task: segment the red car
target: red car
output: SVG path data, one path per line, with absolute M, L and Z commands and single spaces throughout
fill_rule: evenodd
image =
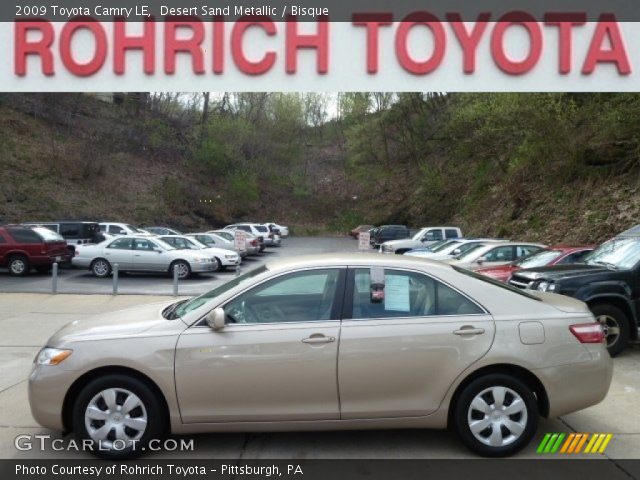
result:
M 477 272 L 503 282 L 507 282 L 514 272 L 522 269 L 563 264 L 571 264 L 579 262 L 596 247 L 594 246 L 561 246 L 553 246 L 535 253 L 506 265 L 495 267 L 487 267 L 476 270 Z
M 28 274 L 33 266 L 38 272 L 44 273 L 50 270 L 54 262 L 70 262 L 71 254 L 64 239 L 58 234 L 46 228 L 15 225 L 8 225 L 0 227 L 0 267 L 8 268 L 10 274 L 20 276 Z

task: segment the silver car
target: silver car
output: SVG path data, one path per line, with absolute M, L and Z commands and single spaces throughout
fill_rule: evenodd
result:
M 545 245 L 520 242 L 507 242 L 499 243 L 491 242 L 476 245 L 450 259 L 442 260 L 446 263 L 469 269 L 477 269 L 485 267 L 505 265 L 525 256 L 535 253 L 545 248 Z
M 235 251 L 231 249 L 206 245 L 200 242 L 196 238 L 186 235 L 164 235 L 157 238 L 177 249 L 183 249 L 195 251 L 211 257 L 216 262 L 216 271 L 220 270 L 223 271 L 228 267 L 236 267 L 240 265 L 241 261 L 240 255 Z
M 177 267 L 179 278 L 186 278 L 192 274 L 216 271 L 217 264 L 211 257 L 198 251 L 184 250 L 178 250 L 157 238 L 145 236 L 119 236 L 114 239 L 107 240 L 97 245 L 81 245 L 76 248 L 76 255 L 72 260 L 72 264 L 77 267 L 90 269 L 95 276 L 102 278 L 109 276 L 112 272 L 114 265 L 117 264 L 119 271 L 144 272 L 165 272 L 171 274 Z
M 401 256 L 355 253 L 292 257 L 257 268 L 194 299 L 145 305 L 71 322 L 50 338 L 37 356 L 29 381 L 29 400 L 35 420 L 53 430 L 73 431 L 78 439 L 96 446 L 95 453 L 113 458 L 132 455 L 166 432 L 178 433 L 391 428 L 452 428 L 469 449 L 486 456 L 509 456 L 526 446 L 535 434 L 539 416 L 556 417 L 597 404 L 606 396 L 612 378 L 612 361 L 603 342 L 603 330 L 584 303 L 562 295 L 523 292 L 470 271 L 432 261 Z

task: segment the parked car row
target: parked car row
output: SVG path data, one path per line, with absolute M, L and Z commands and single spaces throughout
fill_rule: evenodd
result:
M 177 269 L 179 278 L 186 278 L 193 274 L 220 271 L 230 267 L 238 267 L 245 256 L 258 254 L 268 247 L 279 247 L 282 243 L 281 234 L 288 235 L 288 228 L 271 222 L 267 224 L 243 223 L 229 225 L 221 229 L 198 233 L 181 234 L 178 230 L 168 227 L 156 226 L 143 229 L 126 223 L 114 222 L 34 222 L 0 227 L 0 267 L 7 267 L 11 275 L 27 275 L 33 267 L 40 272 L 48 272 L 54 263 L 71 264 L 76 267 L 89 269 L 97 278 L 111 275 L 116 264 L 119 270 L 125 272 L 161 272 L 172 273 Z M 242 231 L 242 235 L 236 235 L 236 230 Z
M 437 260 L 454 266 L 472 270 L 521 290 L 548 292 L 574 297 L 586 303 L 598 322 L 602 325 L 609 353 L 614 356 L 620 353 L 631 341 L 639 341 L 640 315 L 640 226 L 635 226 L 597 247 L 593 245 L 563 245 L 547 246 L 542 244 L 486 238 L 480 239 L 463 239 L 461 230 L 454 227 L 424 227 L 410 238 L 386 240 L 392 231 L 400 231 L 395 227 L 402 227 L 408 231 L 405 226 L 382 226 L 365 230 L 365 226 L 359 226 L 349 234 L 354 235 L 367 230 L 371 235 L 371 245 L 384 253 L 402 253 L 409 257 Z M 441 237 L 440 241 L 433 241 L 436 236 Z

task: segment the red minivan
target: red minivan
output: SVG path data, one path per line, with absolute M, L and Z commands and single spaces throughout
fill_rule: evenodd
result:
M 54 262 L 61 263 L 71 261 L 71 255 L 66 242 L 60 235 L 46 228 L 17 225 L 0 226 L 0 267 L 8 268 L 10 274 L 19 276 L 28 274 L 33 267 L 39 272 L 45 273 L 50 270 Z

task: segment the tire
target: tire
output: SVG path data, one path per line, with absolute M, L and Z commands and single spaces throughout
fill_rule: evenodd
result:
M 455 404 L 452 418 L 454 429 L 464 445 L 472 451 L 484 457 L 505 457 L 515 454 L 528 444 L 536 433 L 538 418 L 538 410 L 535 396 L 529 387 L 517 378 L 504 374 L 490 374 L 474 380 L 462 391 Z M 503 408 L 513 407 L 514 414 L 500 412 Z M 485 429 L 471 431 L 475 421 L 480 428 L 486 425 Z M 502 402 L 493 395 L 504 391 Z M 477 408 L 484 405 L 486 410 Z M 500 432 L 494 437 L 494 432 Z M 490 445 L 494 440 L 496 445 Z
M 11 275 L 18 276 L 25 276 L 29 274 L 30 270 L 30 265 L 29 261 L 27 257 L 23 255 L 12 255 L 7 262 L 7 266 Z
M 48 273 L 52 270 L 52 266 L 50 265 L 45 265 L 43 266 L 39 266 L 35 267 L 35 269 L 38 273 L 42 274 L 46 274 Z
M 219 258 L 215 257 L 214 258 L 217 263 L 216 268 L 212 271 L 217 272 L 221 272 L 225 270 L 227 268 L 223 266 L 221 261 Z
M 90 268 L 94 276 L 101 278 L 106 278 L 111 274 L 112 270 L 111 264 L 107 260 L 102 258 L 98 258 L 92 262 Z
M 95 379 L 85 386 L 80 392 L 74 403 L 72 415 L 74 433 L 78 441 L 90 441 L 93 454 L 104 458 L 117 459 L 130 458 L 141 454 L 151 439 L 160 439 L 165 435 L 166 413 L 156 393 L 144 382 L 126 375 L 112 374 Z M 134 407 L 126 411 L 128 401 Z
M 173 276 L 174 269 L 177 265 L 179 270 L 178 279 L 185 279 L 190 277 L 192 273 L 189 263 L 183 260 L 177 260 L 171 263 L 169 270 L 169 274 Z
M 608 304 L 600 304 L 592 307 L 591 310 L 596 320 L 602 324 L 605 330 L 605 337 L 607 344 L 607 349 L 611 357 L 615 357 L 625 349 L 628 344 L 630 336 L 630 322 L 627 315 L 621 309 L 616 306 Z

